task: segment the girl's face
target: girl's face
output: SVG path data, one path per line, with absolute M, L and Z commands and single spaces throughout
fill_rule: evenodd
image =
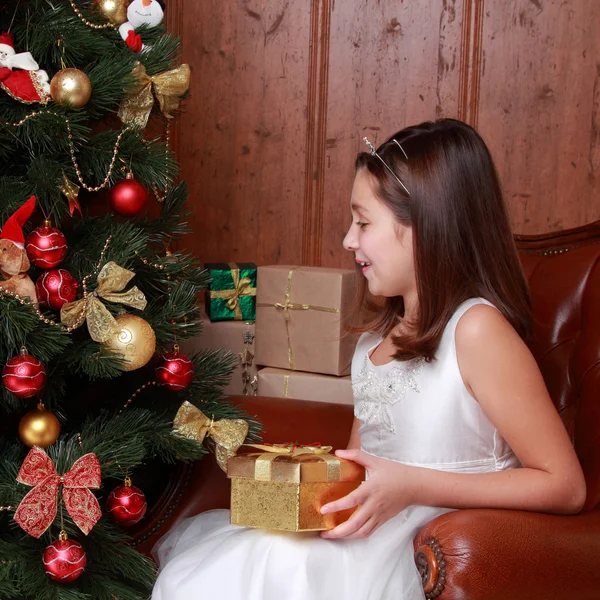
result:
M 398 222 L 389 208 L 375 196 L 372 176 L 363 168 L 356 175 L 352 191 L 351 200 L 352 222 L 343 242 L 344 249 L 354 252 L 356 261 L 362 268 L 362 272 L 367 280 L 369 290 L 373 295 L 388 297 L 403 296 L 406 302 L 413 302 L 417 297 L 413 255 L 412 229 Z

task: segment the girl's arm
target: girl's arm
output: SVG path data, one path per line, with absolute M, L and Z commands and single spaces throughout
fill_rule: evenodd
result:
M 340 456 L 362 463 L 369 471 L 369 480 L 349 495 L 324 507 L 324 512 L 331 512 L 360 505 L 351 518 L 331 531 L 323 533 L 324 537 L 364 537 L 409 505 L 427 505 L 454 508 L 472 508 L 489 507 L 561 513 L 575 513 L 581 509 L 585 500 L 585 482 L 581 468 L 566 431 L 550 398 L 534 358 L 526 346 L 503 316 L 495 309 L 486 305 L 477 305 L 466 312 L 457 324 L 455 337 L 458 363 L 465 385 L 518 457 L 524 468 L 481 474 L 460 474 L 413 467 L 371 456 L 357 450 L 341 451 Z
M 360 421 L 354 416 L 350 437 L 347 446 L 347 450 L 356 449 L 360 449 L 360 439 L 358 431 L 360 425 Z
M 520 460 L 524 468 L 479 476 L 466 485 L 461 485 L 460 480 L 446 481 L 442 478 L 432 488 L 427 473 L 420 474 L 417 495 L 422 496 L 419 490 L 425 484 L 432 495 L 428 504 L 453 507 L 480 506 L 498 507 L 561 513 L 578 512 L 583 506 L 586 492 L 583 472 L 567 433 L 550 397 L 536 362 L 529 349 L 502 315 L 494 308 L 484 305 L 477 305 L 466 312 L 457 324 L 455 337 L 458 363 L 465 385 Z M 435 504 L 437 500 L 444 498 L 452 503 Z M 448 486 L 446 491 L 440 493 L 440 486 Z M 466 487 L 461 494 L 459 487 Z

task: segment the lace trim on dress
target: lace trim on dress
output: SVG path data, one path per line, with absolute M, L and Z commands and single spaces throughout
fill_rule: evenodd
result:
M 383 429 L 395 434 L 395 426 L 390 407 L 404 399 L 409 390 L 420 393 L 416 377 L 422 369 L 425 361 L 421 359 L 415 359 L 408 362 L 403 367 L 395 366 L 384 375 L 378 375 L 369 365 L 367 352 L 362 368 L 352 384 L 355 406 L 354 415 L 365 425 L 376 425 L 380 437 Z

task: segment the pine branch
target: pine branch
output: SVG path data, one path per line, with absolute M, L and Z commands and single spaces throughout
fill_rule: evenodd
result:
M 124 369 L 125 362 L 122 356 L 113 352 L 105 346 L 96 342 L 89 338 L 79 342 L 78 344 L 71 347 L 62 355 L 61 362 L 65 363 L 68 370 L 71 374 L 86 375 L 91 382 L 100 379 L 108 379 L 120 376 Z M 87 327 L 84 323 L 83 328 Z
M 21 305 L 18 300 L 7 297 L 0 294 L 0 327 L 4 334 L 0 338 L 0 360 L 4 358 L 8 359 L 16 354 L 22 346 L 26 346 L 29 353 L 35 356 L 44 363 L 48 362 L 63 352 L 71 341 L 67 332 L 57 326 L 43 324 L 31 305 Z
M 185 220 L 191 215 L 185 205 L 188 189 L 186 184 L 183 182 L 171 189 L 170 189 L 165 198 L 162 212 L 158 219 L 154 220 L 147 219 L 141 223 L 147 233 L 152 243 L 168 245 L 173 238 L 181 237 L 189 232 L 188 226 Z
M 177 66 L 181 59 L 178 39 L 166 33 L 164 25 L 137 30 L 149 48 L 141 54 L 133 54 L 113 27 L 99 30 L 87 26 L 75 13 L 68 0 L 29 0 L 18 2 L 12 31 L 17 52 L 29 51 L 50 77 L 65 66 L 81 69 L 91 81 L 92 95 L 87 105 L 76 110 L 51 102 L 46 105 L 24 105 L 0 90 L 0 160 L 4 168 L 0 180 L 0 224 L 4 222 L 32 193 L 37 196 L 38 209 L 24 228 L 25 236 L 41 223 L 42 216 L 50 216 L 68 239 L 69 253 L 60 267 L 68 270 L 92 294 L 97 288 L 98 269 L 111 260 L 136 274 L 126 290 L 137 284 L 149 302 L 143 313 L 104 298 L 100 300 L 113 317 L 124 311 L 142 315 L 155 331 L 158 355 L 175 342 L 200 332 L 199 292 L 207 287 L 210 276 L 195 257 L 180 251 L 166 255 L 173 241 L 189 232 L 186 184 L 172 185 L 178 176 L 178 164 L 162 135 L 146 140 L 148 130 L 159 131 L 165 120 L 155 104 L 147 131 L 122 124 L 116 112 L 135 84 L 132 71 L 139 60 L 151 76 Z M 133 372 L 124 371 L 123 358 L 91 340 L 86 324 L 71 332 L 43 320 L 59 321 L 59 312 L 43 308 L 42 320 L 33 308 L 0 294 L 0 365 L 18 353 L 22 344 L 45 364 L 48 379 L 42 395 L 46 406 L 60 418 L 62 436 L 47 449 L 58 473 L 64 474 L 83 453 L 94 452 L 101 462 L 102 488 L 94 491 L 102 505 L 110 489 L 128 473 L 143 479 L 147 471 L 154 473 L 155 464 L 199 459 L 215 445 L 209 438 L 201 445 L 173 432 L 173 419 L 182 402 L 188 399 L 212 418 L 247 418 L 250 426 L 249 440 L 256 440 L 261 427 L 255 419 L 223 400 L 223 391 L 238 361 L 232 352 L 206 350 L 191 357 L 195 370 L 191 386 L 178 393 L 149 383 L 156 383 L 152 364 Z M 59 517 L 38 540 L 19 529 L 11 512 L 0 512 L 0 600 L 110 600 L 147 599 L 155 577 L 154 564 L 131 547 L 129 537 L 105 514 L 86 537 L 82 535 L 67 512 L 62 523 L 70 538 L 81 541 L 89 558 L 86 572 L 70 585 L 58 585 L 45 576 L 40 559 L 46 546 L 58 537 Z M 30 488 L 15 481 L 28 449 L 17 440 L 17 418 L 34 405 L 35 399 L 25 402 L 2 389 L 0 413 L 7 417 L 0 432 L 0 505 L 16 507 Z M 150 190 L 166 194 L 158 217 L 123 218 L 113 215 L 89 217 L 103 207 L 109 189 L 130 172 Z M 66 197 L 59 191 L 64 177 L 83 188 L 103 187 L 99 194 L 81 190 L 82 217 L 71 218 Z M 100 24 L 104 19 L 91 11 L 92 0 L 74 0 L 86 19 Z M 8 31 L 13 11 L 0 10 L 0 31 Z M 123 408 L 128 396 L 141 387 L 131 404 Z M 32 266 L 29 275 L 34 281 L 42 271 Z M 104 257 L 101 251 L 110 237 Z
M 231 352 L 223 350 L 202 350 L 191 358 L 194 365 L 194 379 L 187 391 L 187 399 L 191 402 L 195 404 L 199 402 L 212 402 L 219 400 L 223 397 L 223 390 L 230 380 L 232 372 L 236 367 L 238 363 L 238 358 Z

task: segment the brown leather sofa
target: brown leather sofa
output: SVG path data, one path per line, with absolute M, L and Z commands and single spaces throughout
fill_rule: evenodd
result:
M 535 323 L 535 341 L 534 352 L 552 397 L 572 438 L 586 476 L 588 497 L 583 512 L 575 516 L 562 516 L 506 510 L 461 510 L 438 517 L 423 528 L 414 540 L 415 559 L 427 598 L 482 600 L 574 600 L 600 599 L 600 225 L 600 221 L 587 226 L 542 236 L 517 236 L 516 240 L 532 291 Z M 345 447 L 352 422 L 352 407 L 331 404 L 253 397 L 233 397 L 232 401 L 264 423 L 264 441 L 275 442 L 294 440 L 302 442 L 317 440 L 335 447 Z M 148 554 L 158 538 L 179 520 L 212 508 L 229 506 L 229 483 L 212 458 L 208 457 L 193 465 L 179 465 L 173 473 L 169 485 L 147 519 L 134 533 L 138 548 Z

